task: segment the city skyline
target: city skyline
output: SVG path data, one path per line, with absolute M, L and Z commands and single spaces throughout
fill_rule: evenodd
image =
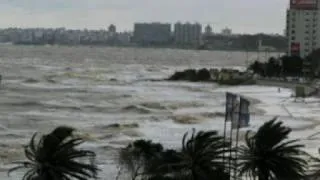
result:
M 2 5 L 0 8 L 0 16 L 5 17 L 0 23 L 0 28 L 15 27 L 27 28 L 30 27 L 42 27 L 47 28 L 64 27 L 72 29 L 106 29 L 109 24 L 116 24 L 118 31 L 133 30 L 134 22 L 167 22 L 173 24 L 178 21 L 191 23 L 198 22 L 204 25 L 209 24 L 213 26 L 213 30 L 217 32 L 226 27 L 230 28 L 236 33 L 274 33 L 283 34 L 283 30 L 285 26 L 285 15 L 288 4 L 288 0 L 272 0 L 266 1 L 246 0 L 239 1 L 235 0 L 226 0 L 219 2 L 214 2 L 207 0 L 201 0 L 197 1 L 191 0 L 186 0 L 182 2 L 178 0 L 151 1 L 143 0 L 134 1 L 124 0 L 119 0 L 116 2 L 107 2 L 104 0 L 55 0 L 45 2 L 40 0 L 0 0 Z

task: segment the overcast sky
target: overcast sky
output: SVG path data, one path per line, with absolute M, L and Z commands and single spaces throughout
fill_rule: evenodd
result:
M 149 22 L 156 21 L 173 23 L 177 21 L 199 22 L 202 24 L 208 24 L 212 25 L 215 32 L 219 31 L 225 27 L 230 27 L 234 32 L 241 33 L 254 33 L 258 32 L 273 33 L 283 33 L 285 26 L 285 13 L 289 0 L 0 0 L 0 28 L 13 27 L 58 27 L 95 29 L 106 28 L 109 24 L 113 23 L 117 26 L 118 30 L 133 30 L 133 22 Z

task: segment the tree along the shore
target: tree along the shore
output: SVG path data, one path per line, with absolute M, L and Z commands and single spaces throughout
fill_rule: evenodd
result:
M 291 57 L 287 56 L 283 56 L 277 59 L 273 57 L 270 58 L 267 62 L 263 62 L 255 61 L 251 64 L 249 65 L 248 69 L 253 71 L 256 74 L 258 74 L 263 77 L 286 77 L 290 76 L 293 77 L 300 77 L 304 76 L 303 71 L 304 66 L 303 61 L 303 59 L 297 56 L 293 56 Z

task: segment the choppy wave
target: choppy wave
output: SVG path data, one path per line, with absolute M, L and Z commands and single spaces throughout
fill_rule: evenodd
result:
M 185 101 L 181 102 L 172 102 L 168 103 L 167 107 L 170 109 L 174 109 L 174 110 L 182 108 L 187 108 L 191 107 L 194 108 L 199 107 L 203 107 L 204 105 L 204 103 L 191 101 L 192 102 L 188 101 Z
M 31 107 L 35 107 L 40 106 L 38 107 L 44 106 L 41 102 L 35 101 L 23 101 L 19 102 L 8 102 L 0 103 L 1 105 L 6 106 L 14 107 L 23 106 Z
M 23 135 L 11 133 L 6 133 L 8 134 L 0 134 L 0 138 L 10 139 L 8 138 L 12 139 L 10 138 L 14 139 L 18 138 L 22 138 L 26 137 Z
M 24 79 L 24 83 L 37 83 L 41 81 L 38 80 L 33 78 L 29 78 L 25 80 Z
M 47 109 L 65 110 L 80 111 L 98 112 L 102 112 L 109 108 L 107 107 L 91 104 L 83 104 L 58 102 L 52 102 L 32 101 L 21 101 L 19 102 L 6 102 L 0 103 L 0 105 L 8 107 L 17 107 L 32 108 L 36 109 L 40 108 Z
M 204 104 L 196 102 L 178 102 L 174 101 L 176 102 L 144 102 L 132 105 L 129 105 L 122 108 L 122 111 L 127 112 L 134 112 L 143 114 L 160 113 L 166 113 L 171 114 L 174 110 L 186 108 L 193 108 L 202 107 L 205 105 Z M 217 113 L 214 115 L 218 115 Z
M 121 109 L 125 112 L 132 112 L 144 114 L 149 114 L 153 112 L 152 109 L 149 109 L 145 107 L 138 105 L 131 105 L 127 106 Z
M 175 115 L 173 116 L 172 117 L 173 121 L 180 124 L 197 124 L 204 120 L 204 118 L 200 116 L 190 115 Z
M 4 130 L 2 131 L 7 130 L 9 129 L 1 124 L 0 125 L 0 130 Z
M 81 80 L 88 79 L 98 81 L 103 81 L 108 80 L 101 74 L 99 74 L 96 72 L 91 73 L 93 74 L 89 73 L 91 74 L 87 73 L 80 73 L 72 72 L 68 72 L 62 75 L 70 78 L 78 78 L 83 79 Z
M 28 78 L 24 80 L 23 83 L 30 84 L 42 83 L 41 82 L 41 80 L 33 78 Z M 58 82 L 51 77 L 43 77 L 45 78 L 45 82 L 51 83 L 54 84 Z
M 181 104 L 167 104 L 163 102 L 143 102 L 136 105 L 130 105 L 123 108 L 122 109 L 123 111 L 130 112 L 135 112 L 144 114 L 157 113 L 163 112 L 170 113 L 172 109 L 178 108 L 176 107 L 180 105 Z M 187 105 L 186 103 L 185 105 Z
M 139 124 L 137 123 L 126 123 L 122 124 L 118 123 L 114 123 L 112 124 L 100 126 L 98 126 L 95 128 L 102 130 L 119 129 L 134 128 L 138 128 L 139 126 Z

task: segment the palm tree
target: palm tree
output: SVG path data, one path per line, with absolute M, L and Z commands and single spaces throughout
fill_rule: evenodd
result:
M 318 180 L 320 176 L 320 159 L 319 157 L 315 157 L 310 155 L 310 165 L 311 163 L 310 168 L 310 173 L 307 175 L 308 179 L 314 180 Z M 318 153 L 320 153 L 320 147 L 318 150 Z
M 139 177 L 146 178 L 150 175 L 148 171 L 149 167 L 154 161 L 152 160 L 161 155 L 159 154 L 163 151 L 163 147 L 161 144 L 157 143 L 153 143 L 152 141 L 148 140 L 144 140 L 140 139 L 142 140 L 137 140 L 130 144 L 125 148 L 121 149 L 120 154 L 120 164 L 124 166 L 131 174 L 133 180 Z
M 223 162 L 223 155 L 229 152 L 230 142 L 225 142 L 223 137 L 219 136 L 216 131 L 200 131 L 196 133 L 194 129 L 190 137 L 188 133 L 185 133 L 182 140 L 182 148 L 180 151 L 176 151 L 172 150 L 163 152 L 161 157 L 162 161 L 157 160 L 159 166 L 154 169 L 160 173 L 159 173 L 168 177 L 175 177 L 175 179 L 196 180 L 206 180 L 217 179 L 222 180 L 229 179 L 229 175 L 227 172 L 227 164 Z
M 250 136 L 250 131 L 247 132 L 245 138 L 245 145 L 240 146 L 239 150 L 239 164 L 240 170 L 239 172 L 240 176 L 246 175 L 252 178 L 258 177 L 259 180 L 281 179 L 282 180 L 293 180 L 302 179 L 305 175 L 305 170 L 307 163 L 302 156 L 307 154 L 300 149 L 304 146 L 303 145 L 297 144 L 298 140 L 287 140 L 291 130 L 290 128 L 284 126 L 282 122 L 276 122 L 277 117 L 263 124 L 258 130 L 255 134 Z
M 134 174 L 132 179 L 135 179 L 139 174 L 142 179 L 153 180 L 208 180 L 210 179 L 229 180 L 229 174 L 226 172 L 228 168 L 226 164 L 223 161 L 223 154 L 229 152 L 230 143 L 224 141 L 224 138 L 218 135 L 217 131 L 199 131 L 197 134 L 194 129 L 191 136 L 187 133 L 184 134 L 182 142 L 182 150 L 176 150 L 170 149 L 164 150 L 162 145 L 153 143 L 150 141 L 146 141 L 142 140 L 134 142 L 133 144 L 122 150 L 120 158 L 124 164 L 132 170 L 134 170 Z
M 37 143 L 35 139 L 37 134 L 35 133 L 32 137 L 28 145 L 24 149 L 25 155 L 28 160 L 27 161 L 13 162 L 20 165 L 9 170 L 8 175 L 13 171 L 17 170 L 21 168 L 26 168 L 29 170 L 24 174 L 23 180 L 72 180 L 70 179 L 86 180 L 90 178 L 96 178 L 97 173 L 98 169 L 92 162 L 85 163 L 81 161 L 87 159 L 91 160 L 95 158 L 95 153 L 91 151 L 83 150 L 75 148 L 85 141 L 81 138 L 76 138 L 72 136 L 74 129 L 69 127 L 64 126 L 60 126 L 55 129 L 49 134 L 41 136 L 41 137 Z

